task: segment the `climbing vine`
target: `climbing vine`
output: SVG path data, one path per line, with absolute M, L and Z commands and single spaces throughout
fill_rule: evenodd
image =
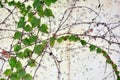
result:
M 57 33 L 58 33 L 61 27 L 60 25 L 55 32 L 56 33 L 50 34 L 50 28 L 47 24 L 42 22 L 43 19 L 46 18 L 55 18 L 53 13 L 51 9 L 50 10 L 50 6 L 56 2 L 58 0 L 35 0 L 31 2 L 33 2 L 32 5 L 27 5 L 24 3 L 28 0 L 22 1 L 17 1 L 11 0 L 13 1 L 5 0 L 1 0 L 0 3 L 0 7 L 4 9 L 4 5 L 12 6 L 15 8 L 10 12 L 10 16 L 16 8 L 20 13 L 20 17 L 18 22 L 16 22 L 17 26 L 16 25 L 17 31 L 16 29 L 13 38 L 13 42 L 9 51 L 6 50 L 1 48 L 2 50 L 1 54 L 7 58 L 8 58 L 8 61 L 10 68 L 6 69 L 4 72 L 5 78 L 1 78 L 0 80 L 34 80 L 34 75 L 36 74 L 37 68 L 36 70 L 33 76 L 29 73 L 27 73 L 26 69 L 28 66 L 31 67 L 35 67 L 39 68 L 40 65 L 41 67 L 40 63 L 37 63 L 38 56 L 39 57 L 43 57 L 45 53 L 47 53 L 51 54 L 49 55 L 54 57 L 53 53 L 50 48 L 55 46 L 54 45 L 57 43 L 61 43 L 65 41 L 75 42 L 73 43 L 80 42 L 80 45 L 85 46 L 90 46 L 88 47 L 91 52 L 95 51 L 98 54 L 102 54 L 106 59 L 106 63 L 111 64 L 115 74 L 116 74 L 117 80 L 120 80 L 120 76 L 119 75 L 120 71 L 118 71 L 117 66 L 111 59 L 107 52 L 98 46 L 90 43 L 83 39 L 81 37 L 82 34 L 74 34 L 70 32 L 68 32 L 61 34 L 58 35 Z M 22 64 L 21 60 L 24 60 L 27 59 L 27 64 Z M 106 25 L 103 23 L 94 23 L 96 24 L 99 25 Z M 43 40 L 40 35 L 41 34 L 43 34 L 45 38 Z M 58 68 L 58 80 L 60 71 Z M 88 29 L 90 30 L 86 32 L 92 32 L 92 29 Z M 6 19 L 0 24 L 4 24 L 4 23 L 7 18 Z M 90 22 L 92 23 L 87 23 L 90 24 L 95 24 Z M 46 51 L 49 49 L 50 49 L 50 51 Z M 37 57 L 32 57 L 35 55 Z M 55 58 L 55 62 L 57 63 L 56 60 Z M 72 24 L 75 25 L 77 24 Z M 41 63 L 41 58 L 40 61 Z M 72 9 L 71 10 L 72 12 Z

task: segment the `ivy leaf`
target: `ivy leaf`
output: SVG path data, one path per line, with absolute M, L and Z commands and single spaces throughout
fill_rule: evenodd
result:
M 54 16 L 51 9 L 46 8 L 44 11 L 45 16 L 50 17 L 54 17 Z
M 24 58 L 25 57 L 23 52 L 18 52 L 20 53 L 16 53 L 17 57 L 22 58 Z
M 11 75 L 10 80 L 20 80 L 20 78 L 16 76 L 12 76 Z
M 42 44 L 40 45 L 36 45 L 34 46 L 34 50 L 36 54 L 41 55 L 41 54 L 45 47 L 47 43 L 47 41 L 46 40 L 42 41 Z
M 14 46 L 14 51 L 17 52 L 21 50 L 21 48 L 22 50 L 21 45 L 17 44 L 15 45 Z
M 16 53 L 17 57 L 22 58 L 27 58 L 31 56 L 32 52 L 30 49 L 27 48 L 23 51 L 25 52 L 22 52 Z
M 36 17 L 31 17 L 30 20 L 29 20 L 33 28 L 39 25 L 40 23 L 40 19 Z
M 53 47 L 55 43 L 56 38 L 52 37 L 50 39 L 50 46 Z
M 8 5 L 11 6 L 15 4 L 15 1 L 12 1 L 8 2 Z
M 22 79 L 27 80 L 33 80 L 31 75 L 30 74 L 26 74 L 24 78 Z
M 70 35 L 72 36 L 69 36 L 68 40 L 69 38 L 69 41 L 74 41 L 75 42 L 79 40 L 79 38 L 74 35 Z
M 100 53 L 102 52 L 102 49 L 101 48 L 97 48 L 97 51 L 95 52 Z
M 30 57 L 30 56 L 32 53 L 33 52 L 29 49 L 27 47 L 24 51 L 24 56 L 25 58 Z
M 115 71 L 115 74 L 118 75 L 119 75 L 120 72 L 119 71 Z
M 24 17 L 25 15 L 26 17 L 26 15 L 28 12 L 25 7 L 25 4 L 23 3 L 21 3 L 20 8 L 21 15 L 22 13 Z
M 23 28 L 25 25 L 25 17 L 21 17 L 19 22 L 18 23 L 18 28 Z
M 26 74 L 25 70 L 22 69 L 18 71 L 17 74 L 18 77 L 23 78 Z
M 16 72 L 12 73 L 12 75 L 10 76 L 10 80 L 20 80 L 20 77 L 18 77 Z
M 106 51 L 102 50 L 103 56 L 106 57 L 107 55 Z
M 61 37 L 57 39 L 57 42 L 60 43 L 64 40 L 64 37 Z
M 112 65 L 113 69 L 116 69 L 118 67 L 116 66 L 118 65 L 114 64 Z
M 36 42 L 37 40 L 37 36 L 33 35 L 31 35 L 29 39 L 30 43 Z
M 13 57 L 11 57 L 9 61 L 9 66 L 10 64 L 11 68 L 14 68 L 16 66 L 17 60 Z
M 1 0 L 0 3 L 0 8 L 3 8 L 3 5 Z
M 35 63 L 37 62 L 33 59 L 31 59 L 28 61 L 28 65 L 31 67 L 33 67 L 37 65 Z
M 17 31 L 16 33 L 15 31 L 14 38 L 15 39 L 20 39 L 22 35 L 23 34 L 19 31 Z
M 42 42 L 42 46 L 45 47 L 47 43 L 47 41 L 45 40 L 43 41 Z
M 28 15 L 30 21 L 30 18 L 32 18 L 34 14 L 33 12 L 29 12 Z
M 44 13 L 43 8 L 41 4 L 38 4 L 37 7 L 38 15 L 42 17 L 44 16 Z
M 5 78 L 1 78 L 0 80 L 7 80 Z
M 6 69 L 5 73 L 4 71 L 5 76 L 8 76 L 12 74 L 12 70 L 10 69 Z
M 31 44 L 28 38 L 24 38 L 26 39 L 23 39 L 23 44 L 25 45 L 29 45 L 27 46 L 31 45 Z
M 44 16 L 44 13 L 42 5 L 43 2 L 39 0 L 34 0 L 33 5 L 34 8 L 37 8 L 38 15 L 42 17 Z
M 22 69 L 22 65 L 20 61 L 17 61 L 15 68 L 18 70 L 21 70 Z
M 90 45 L 89 47 L 90 51 L 94 51 L 96 48 L 96 46 L 94 45 Z
M 39 28 L 40 31 L 44 33 L 48 33 L 48 32 L 47 29 L 48 31 L 48 26 L 46 24 L 42 24 Z
M 29 4 L 27 7 L 27 11 L 30 11 L 31 7 L 32 8 Z
M 111 59 L 107 59 L 106 61 L 107 63 L 111 63 L 112 62 Z
M 46 5 L 49 6 L 52 4 L 50 3 L 54 3 L 58 0 L 44 0 Z
M 42 52 L 44 48 L 42 45 L 35 45 L 34 48 L 35 53 L 39 55 L 41 55 Z
M 118 76 L 117 75 L 117 80 L 120 80 L 120 77 Z
M 33 5 L 34 8 L 37 7 L 38 3 L 39 5 L 39 0 L 34 0 Z
M 32 29 L 33 28 L 29 25 L 27 25 L 24 27 L 22 28 L 27 32 L 31 31 Z
M 80 41 L 83 46 L 87 44 L 88 43 L 84 40 L 80 40 Z

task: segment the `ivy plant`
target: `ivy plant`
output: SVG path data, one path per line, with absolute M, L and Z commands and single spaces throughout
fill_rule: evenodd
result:
M 28 59 L 27 64 L 27 66 L 34 67 L 37 65 L 38 65 L 36 59 L 35 60 L 32 56 L 34 55 L 41 56 L 48 47 L 54 47 L 55 43 L 63 43 L 61 42 L 66 41 L 75 42 L 73 43 L 79 42 L 80 44 L 81 45 L 85 47 L 85 46 L 89 46 L 90 51 L 94 51 L 99 54 L 101 53 L 106 59 L 106 63 L 111 64 L 112 67 L 117 77 L 117 80 L 120 80 L 119 72 L 117 68 L 117 65 L 113 62 L 109 56 L 106 51 L 97 46 L 93 44 L 88 43 L 87 41 L 80 38 L 79 35 L 69 34 L 60 36 L 58 35 L 57 37 L 57 33 L 54 34 L 47 39 L 43 40 L 40 40 L 38 35 L 39 33 L 44 34 L 49 34 L 49 28 L 50 28 L 47 24 L 43 23 L 42 24 L 41 18 L 48 18 L 53 17 L 54 19 L 54 15 L 51 9 L 50 10 L 50 6 L 56 2 L 58 0 L 33 0 L 32 3 L 33 1 L 32 5 L 25 6 L 27 5 L 25 3 L 21 1 L 7 0 L 4 0 L 0 1 L 0 7 L 3 8 L 5 4 L 12 6 L 19 10 L 21 14 L 21 18 L 20 16 L 18 23 L 17 21 L 17 30 L 14 34 L 14 40 L 18 41 L 16 42 L 18 43 L 14 44 L 13 48 L 15 55 L 11 55 L 8 62 L 9 62 L 9 64 L 10 68 L 5 70 L 4 72 L 5 78 L 1 78 L 0 80 L 33 80 L 33 76 L 29 73 L 28 74 L 25 68 L 25 65 L 22 64 L 21 59 Z M 37 34 L 31 33 L 35 30 L 33 29 L 37 29 Z M 28 48 L 32 46 L 32 47 L 34 49 Z

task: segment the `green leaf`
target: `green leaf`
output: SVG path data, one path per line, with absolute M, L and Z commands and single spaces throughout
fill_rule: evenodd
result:
M 30 19 L 31 18 L 35 15 L 34 14 L 33 12 L 29 12 L 28 15 L 29 21 Z
M 15 1 L 15 5 L 17 8 L 21 8 L 21 2 L 19 1 L 16 3 Z
M 8 0 L 3 1 L 6 3 L 8 3 Z
M 87 44 L 88 43 L 84 40 L 80 40 L 80 41 L 83 46 Z
M 106 57 L 107 56 L 107 52 L 103 50 L 102 49 L 103 56 Z
M 39 16 L 43 17 L 44 15 L 44 13 L 42 5 L 39 3 L 37 6 L 37 11 Z
M 118 75 L 119 75 L 120 72 L 119 71 L 115 71 L 115 74 Z
M 36 17 L 31 17 L 29 20 L 33 28 L 40 25 L 40 19 Z
M 37 7 L 40 1 L 38 0 L 34 0 L 33 5 L 34 8 Z
M 94 51 L 96 48 L 96 46 L 94 45 L 90 45 L 89 47 L 90 51 Z
M 55 43 L 56 38 L 52 37 L 50 39 L 50 46 L 53 47 Z
M 29 46 L 31 45 L 31 43 L 28 38 L 24 38 L 26 39 L 23 39 L 23 44 Z
M 8 5 L 10 6 L 15 5 L 15 1 L 12 1 L 8 2 Z
M 46 8 L 44 11 L 45 16 L 50 17 L 54 17 L 54 16 L 51 9 Z
M 26 71 L 22 69 L 17 72 L 17 76 L 21 78 L 25 77 L 26 73 Z
M 4 71 L 5 76 L 8 76 L 12 74 L 12 70 L 10 69 L 6 69 L 5 73 Z
M 18 73 L 15 74 L 10 76 L 10 80 L 20 80 L 20 76 L 19 78 L 16 74 Z
M 36 66 L 36 61 L 34 59 L 30 59 L 28 62 L 28 64 L 31 68 L 32 67 Z
M 117 75 L 117 80 L 120 80 L 120 77 L 118 76 Z
M 42 24 L 39 28 L 40 31 L 44 33 L 48 33 L 48 26 L 46 24 Z
M 97 48 L 96 52 L 98 53 L 102 53 L 102 49 L 101 48 Z
M 116 66 L 118 65 L 114 64 L 112 65 L 113 69 L 116 69 L 118 67 Z
M 69 38 L 69 41 L 74 41 L 75 42 L 81 39 L 79 39 L 79 38 L 74 35 L 70 35 L 72 36 L 69 36 L 68 40 Z
M 20 80 L 20 78 L 16 76 L 12 76 L 11 78 L 10 76 L 10 80 Z
M 33 80 L 31 75 L 30 74 L 26 74 L 24 78 L 22 79 L 27 80 Z
M 25 25 L 25 17 L 21 17 L 19 22 L 18 23 L 18 28 L 23 28 Z
M 22 68 L 22 63 L 19 61 L 18 60 L 15 67 L 17 70 L 21 70 Z
M 106 61 L 107 63 L 111 63 L 112 62 L 111 59 L 107 59 Z
M 64 37 L 61 37 L 57 39 L 57 42 L 60 43 L 64 40 Z
M 38 15 L 42 17 L 44 16 L 44 13 L 42 5 L 43 5 L 43 1 L 38 0 L 34 0 L 33 5 L 34 8 L 37 8 Z
M 26 17 L 26 15 L 28 12 L 26 8 L 25 9 L 25 4 L 23 2 L 20 8 L 21 15 L 22 13 L 24 17 L 25 15 Z
M 24 51 L 24 57 L 26 58 L 31 56 L 32 52 L 30 49 L 26 48 Z
M 14 38 L 15 39 L 20 39 L 22 35 L 22 33 L 18 31 L 16 33 L 15 31 Z
M 32 52 L 30 49 L 27 48 L 23 51 L 25 52 L 22 52 L 16 53 L 17 57 L 21 58 L 24 59 L 22 58 L 27 58 L 31 56 Z
M 23 29 L 27 32 L 32 31 L 32 27 L 30 25 L 26 25 Z
M 47 41 L 45 40 L 43 41 L 42 42 L 42 46 L 45 47 L 47 43 Z
M 12 57 L 11 57 L 9 61 L 9 66 L 10 64 L 11 68 L 14 68 L 15 67 L 17 62 L 16 58 Z
M 44 0 L 46 5 L 49 6 L 52 4 L 50 3 L 54 3 L 58 0 Z
M 36 42 L 37 40 L 37 36 L 33 35 L 31 35 L 29 39 L 30 43 Z
M 42 52 L 44 48 L 42 45 L 35 45 L 34 48 L 35 53 L 39 55 L 41 55 Z
M 3 8 L 3 5 L 1 0 L 0 3 L 0 8 Z
M 23 52 L 18 52 L 20 53 L 16 53 L 17 57 L 22 58 L 26 57 L 25 56 Z
M 14 46 L 14 51 L 17 52 L 21 50 L 21 48 L 22 50 L 21 45 L 17 44 L 15 45 Z
M 1 78 L 0 80 L 7 80 L 5 78 Z
M 30 11 L 31 7 L 32 8 L 29 4 L 27 7 L 27 11 Z

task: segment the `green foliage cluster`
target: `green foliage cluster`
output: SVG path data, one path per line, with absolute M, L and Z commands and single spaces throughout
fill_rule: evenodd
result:
M 11 58 L 9 60 L 10 69 L 6 69 L 4 73 L 6 77 L 11 80 L 32 80 L 33 78 L 30 74 L 25 71 L 24 67 L 19 59 L 28 59 L 27 65 L 31 67 L 33 67 L 37 65 L 35 59 L 32 59 L 32 55 L 35 54 L 39 56 L 41 56 L 42 53 L 48 44 L 52 47 L 55 45 L 55 41 L 56 42 L 60 43 L 67 40 L 73 42 L 77 42 L 79 41 L 83 47 L 84 46 L 89 45 L 90 52 L 91 51 L 96 51 L 97 54 L 102 53 L 105 58 L 106 58 L 106 62 L 112 65 L 113 68 L 117 77 L 117 80 L 120 80 L 119 73 L 119 71 L 117 69 L 117 65 L 114 63 L 113 62 L 106 52 L 102 49 L 95 45 L 87 43 L 86 40 L 81 39 L 76 35 L 71 34 L 69 35 L 59 37 L 55 36 L 50 37 L 48 40 L 45 40 L 41 41 L 41 43 L 36 44 L 37 40 L 38 40 L 38 36 L 34 34 L 30 34 L 29 36 L 25 37 L 22 31 L 18 30 L 21 29 L 27 33 L 32 32 L 33 29 L 36 28 L 38 29 L 38 32 L 40 32 L 44 34 L 48 34 L 49 32 L 49 28 L 46 24 L 42 24 L 41 21 L 41 17 L 54 17 L 52 10 L 49 7 L 51 4 L 56 2 L 58 0 L 34 0 L 32 6 L 28 5 L 27 7 L 24 3 L 25 2 L 19 2 L 21 1 L 15 2 L 14 0 L 10 1 L 5 0 L 1 1 L 0 2 L 0 7 L 4 7 L 4 4 L 8 4 L 9 6 L 13 6 L 18 9 L 21 11 L 19 12 L 23 15 L 20 18 L 20 19 L 17 24 L 17 27 L 18 31 L 16 31 L 13 38 L 17 41 L 21 42 L 14 45 L 14 51 L 16 55 L 17 56 L 11 56 Z M 28 48 L 25 48 L 29 46 L 34 46 L 34 49 L 32 50 Z M 6 80 L 6 78 L 1 78 L 0 80 Z M 38 16 L 35 15 L 37 14 Z
M 24 68 L 24 67 L 19 59 L 24 59 L 28 58 L 29 59 L 27 63 L 28 66 L 32 67 L 36 66 L 36 60 L 34 59 L 32 59 L 32 54 L 34 53 L 38 55 L 38 56 L 42 56 L 41 55 L 47 43 L 47 40 L 43 41 L 41 42 L 43 43 L 36 44 L 37 39 L 38 39 L 37 35 L 33 34 L 28 35 L 30 36 L 24 37 L 22 36 L 24 36 L 23 32 L 18 29 L 22 29 L 24 32 L 28 33 L 33 32 L 31 31 L 35 28 L 38 28 L 38 31 L 45 34 L 48 34 L 48 26 L 46 24 L 42 24 L 41 21 L 41 17 L 54 17 L 54 16 L 51 9 L 49 7 L 51 4 L 56 2 L 56 0 L 34 0 L 32 6 L 28 5 L 27 7 L 24 2 L 19 1 L 17 2 L 13 0 L 12 1 L 6 0 L 1 1 L 1 0 L 0 1 L 0 7 L 3 8 L 4 6 L 4 4 L 8 4 L 9 6 L 13 6 L 18 9 L 21 11 L 19 12 L 23 15 L 20 18 L 20 19 L 17 24 L 18 31 L 16 31 L 13 38 L 17 41 L 21 42 L 14 45 L 14 51 L 16 55 L 17 56 L 11 56 L 9 60 L 10 69 L 6 69 L 4 72 L 5 76 L 9 78 L 7 78 L 8 79 L 13 80 L 31 80 L 34 78 L 30 75 L 32 74 L 27 73 L 25 69 Z M 24 47 L 28 47 L 29 46 L 34 46 L 34 49 L 32 50 L 28 48 L 24 48 Z M 6 80 L 6 79 L 6 78 L 1 78 L 0 80 Z M 48 7 L 43 7 L 46 6 Z M 35 15 L 37 14 L 38 16 Z

